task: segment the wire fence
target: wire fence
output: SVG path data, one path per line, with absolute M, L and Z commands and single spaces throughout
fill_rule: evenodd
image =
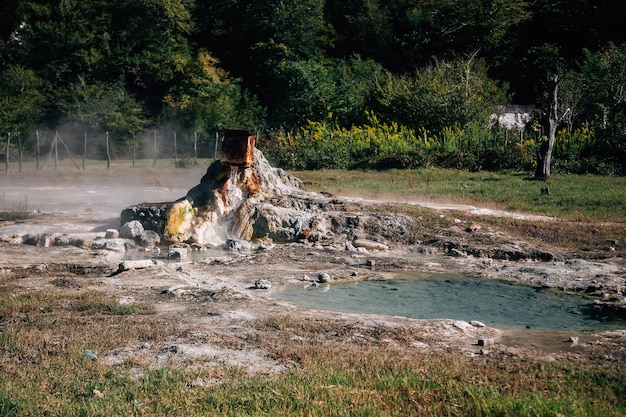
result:
M 210 135 L 202 135 L 197 132 L 185 133 L 174 131 L 155 131 L 139 136 L 133 135 L 131 140 L 124 141 L 114 140 L 108 132 L 97 134 L 85 132 L 77 136 L 76 132 L 42 131 L 36 130 L 32 136 L 25 138 L 19 133 L 6 135 L 1 141 L 0 154 L 4 162 L 4 174 L 23 171 L 27 165 L 38 171 L 52 168 L 56 170 L 68 165 L 68 160 L 74 168 L 84 170 L 95 164 L 100 168 L 103 162 L 109 170 L 115 162 L 122 162 L 135 166 L 140 164 L 145 167 L 145 161 L 151 160 L 154 167 L 160 159 L 171 160 L 175 167 L 184 167 L 198 159 L 217 159 L 221 150 L 222 133 L 218 132 Z

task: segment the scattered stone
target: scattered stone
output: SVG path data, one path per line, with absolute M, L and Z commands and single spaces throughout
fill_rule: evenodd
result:
M 357 249 L 351 242 L 347 241 L 345 243 L 345 250 L 352 252 L 356 252 L 357 250 Z
M 96 389 L 95 388 L 92 392 L 92 395 L 93 393 L 94 397 L 103 398 L 104 396 L 104 394 L 100 391 Z
M 474 326 L 475 327 L 486 327 L 485 324 L 479 321 L 472 320 L 474 321 L 470 321 L 470 325 Z
M 155 266 L 163 265 L 164 262 L 150 259 L 145 260 L 128 260 L 124 261 L 119 264 L 118 269 L 116 273 L 121 273 L 119 272 L 141 269 L 149 268 Z
M 495 342 L 493 338 L 486 338 L 484 339 L 479 339 L 477 344 L 479 345 L 477 346 L 490 346 L 494 344 Z
M 465 332 L 470 330 L 473 328 L 472 327 L 468 322 L 461 320 L 456 320 L 455 322 L 454 320 L 453 326 Z
M 330 275 L 329 274 L 324 272 L 320 272 L 319 274 L 318 272 L 318 282 L 322 283 L 326 283 L 330 281 L 331 279 Z
M 579 339 L 579 338 L 575 336 L 572 336 L 568 338 L 567 342 L 571 343 L 573 345 L 571 346 L 575 346 L 578 345 Z
M 173 246 L 175 247 L 170 247 L 168 253 L 168 258 L 178 260 L 183 260 L 187 258 L 188 254 L 188 248 L 185 246 Z
M 92 242 L 91 247 L 92 250 L 108 250 L 113 252 L 124 253 L 126 252 L 126 248 L 125 244 L 126 242 L 122 239 L 100 239 Z
M 269 280 L 265 279 L 259 279 L 255 281 L 255 288 L 258 289 L 270 289 L 272 284 L 271 283 Z
M 251 244 L 249 241 L 241 239 L 228 239 L 225 246 L 228 250 L 237 251 L 247 251 L 251 249 Z
M 152 247 L 158 245 L 160 242 L 161 238 L 157 232 L 150 230 L 144 230 L 136 236 L 135 240 L 140 246 L 147 247 Z
M 263 242 L 259 244 L 257 248 L 258 251 L 265 251 L 274 249 L 276 245 L 274 243 L 270 242 Z
M 123 238 L 130 239 L 134 239 L 141 234 L 140 233 L 144 231 L 143 225 L 137 220 L 133 220 L 124 224 L 121 228 L 119 232 L 119 236 Z
M 449 252 L 449 253 L 451 256 L 460 257 L 466 257 L 467 255 L 467 253 L 463 251 L 456 248 L 452 248 Z
M 119 238 L 119 231 L 116 229 L 107 229 L 105 233 L 105 239 L 115 239 Z
M 387 245 L 377 242 L 371 240 L 363 239 L 356 239 L 353 241 L 353 245 L 358 248 L 363 248 L 371 250 L 375 250 L 384 251 L 388 250 L 389 248 Z
M 91 350 L 87 349 L 84 350 L 84 355 L 88 357 L 90 359 L 94 361 L 97 360 L 97 355 L 92 352 Z
M 472 232 L 478 231 L 478 230 L 482 229 L 482 226 L 476 223 L 471 223 L 466 229 L 466 231 L 471 233 Z

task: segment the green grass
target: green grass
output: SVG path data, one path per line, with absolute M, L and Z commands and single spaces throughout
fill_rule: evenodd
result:
M 169 323 L 149 308 L 121 309 L 113 316 L 106 306 L 117 303 L 104 294 L 65 288 L 43 292 L 19 287 L 17 282 L 4 279 L 1 289 L 5 296 L 0 304 L 0 416 L 156 416 L 394 416 L 621 416 L 626 414 L 626 364 L 621 360 L 566 360 L 551 362 L 497 355 L 470 359 L 456 352 L 432 354 L 380 345 L 343 342 L 328 344 L 316 335 L 342 330 L 345 325 L 333 320 L 316 322 L 294 316 L 268 317 L 256 321 L 256 330 L 271 332 L 257 342 L 270 356 L 292 364 L 291 370 L 276 374 L 251 375 L 240 369 L 224 367 L 147 369 L 139 359 L 130 359 L 122 365 L 114 366 L 87 357 L 83 351 L 88 348 L 100 355 L 112 349 L 139 343 L 162 344 L 171 336 L 182 337 L 193 330 Z M 392 336 L 401 339 L 407 330 L 400 328 Z M 294 336 L 303 336 L 309 343 L 294 342 Z M 199 379 L 208 383 L 202 385 L 192 384 Z M 138 368 L 144 369 L 139 375 L 131 371 Z
M 323 170 L 319 171 L 300 171 L 292 173 L 303 180 L 307 189 L 330 192 L 334 194 L 370 197 L 392 197 L 400 199 L 474 204 L 495 208 L 556 217 L 566 220 L 582 221 L 586 220 L 626 222 L 626 177 L 587 175 L 553 175 L 548 182 L 530 180 L 530 173 L 502 173 L 482 172 L 474 173 L 463 171 L 430 168 L 415 170 L 357 171 Z M 549 187 L 550 195 L 541 195 L 542 187 Z
M 626 414 L 626 376 L 622 365 L 589 366 L 516 360 L 487 362 L 479 365 L 465 359 L 451 355 L 440 357 L 413 355 L 382 348 L 357 350 L 346 346 L 323 349 L 319 346 L 300 348 L 301 359 L 293 370 L 283 374 L 250 376 L 234 370 L 227 370 L 219 384 L 192 388 L 191 381 L 195 379 L 212 380 L 224 370 L 187 371 L 165 368 L 147 371 L 138 378 L 128 377 L 128 369 L 113 368 L 90 360 L 73 350 L 35 363 L 25 361 L 21 366 L 3 365 L 5 378 L 0 393 L 0 415 L 57 416 L 170 416 L 174 415 L 199 416 L 403 416 L 415 415 L 436 416 L 618 416 Z M 95 389 L 103 395 L 94 395 Z

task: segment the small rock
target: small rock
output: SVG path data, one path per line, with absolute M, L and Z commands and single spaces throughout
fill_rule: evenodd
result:
M 161 239 L 158 233 L 154 231 L 150 230 L 144 230 L 135 237 L 136 242 L 141 246 L 147 247 L 151 247 L 155 246 L 159 244 Z
M 119 238 L 119 231 L 116 229 L 107 229 L 105 233 L 105 239 L 115 239 Z
M 475 327 L 486 327 L 485 324 L 479 321 L 478 321 L 472 320 L 474 321 L 470 321 L 470 324 Z
M 233 251 L 237 251 L 250 250 L 251 248 L 251 244 L 249 241 L 241 239 L 228 239 L 226 243 L 226 248 Z
M 486 338 L 484 339 L 479 339 L 477 344 L 479 345 L 477 346 L 490 346 L 494 344 L 494 339 L 492 338 Z
M 569 342 L 573 345 L 571 346 L 576 346 L 578 344 L 579 340 L 579 338 L 575 336 L 571 336 L 570 338 L 569 336 L 568 342 Z
M 92 392 L 92 395 L 93 393 L 94 397 L 103 398 L 104 396 L 104 394 L 100 391 L 96 389 L 95 388 Z
M 181 247 L 177 246 L 169 249 L 168 254 L 168 258 L 178 260 L 182 260 L 186 258 L 188 254 L 188 251 L 186 247 Z
M 455 248 L 452 248 L 449 253 L 451 256 L 462 257 L 466 257 L 467 255 L 465 252 Z
M 347 241 L 345 244 L 345 250 L 352 252 L 356 252 L 357 250 L 357 249 L 352 243 Z
M 467 232 L 474 232 L 479 230 L 482 229 L 482 226 L 476 223 L 471 223 L 466 229 Z
M 388 250 L 389 248 L 387 245 L 377 242 L 365 239 L 355 239 L 353 243 L 354 246 L 358 248 L 363 248 L 371 250 L 375 250 L 384 251 Z
M 254 283 L 256 289 L 270 289 L 271 287 L 271 283 L 269 280 L 265 279 L 259 279 L 255 281 L 255 285 Z
M 96 359 L 97 361 L 97 355 L 92 352 L 91 350 L 87 349 L 84 350 L 84 355 L 88 357 L 90 359 L 95 361 Z
M 324 272 L 320 272 L 319 274 L 318 272 L 318 281 L 321 283 L 326 283 L 330 281 L 331 279 L 330 275 L 329 274 Z
M 163 265 L 163 262 L 149 259 L 145 260 L 127 260 L 120 263 L 118 267 L 118 273 L 120 272 L 139 269 L 149 268 L 155 266 Z
M 140 233 L 144 231 L 143 225 L 137 220 L 132 220 L 132 221 L 125 223 L 121 228 L 119 232 L 120 237 L 128 239 L 135 239 Z
M 276 245 L 274 243 L 270 242 L 263 242 L 259 244 L 257 248 L 258 251 L 265 251 L 274 249 Z

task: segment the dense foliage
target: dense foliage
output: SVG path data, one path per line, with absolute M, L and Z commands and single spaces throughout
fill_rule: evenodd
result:
M 270 139 L 261 142 L 275 160 L 292 167 L 402 166 L 437 165 L 470 168 L 530 168 L 547 131 L 549 80 L 559 79 L 559 102 L 564 108 L 554 149 L 557 168 L 579 172 L 623 172 L 626 153 L 626 34 L 621 27 L 626 10 L 616 1 L 520 0 L 268 0 L 217 0 L 209 2 L 190 0 L 7 0 L 0 11 L 0 143 L 4 154 L 17 145 L 8 138 L 19 136 L 25 144 L 35 141 L 35 129 L 61 129 L 66 126 L 79 137 L 109 132 L 118 156 L 127 155 L 137 136 L 159 129 L 178 130 L 184 142 L 199 134 L 206 145 L 215 132 L 225 128 L 246 128 Z M 536 105 L 535 122 L 514 140 L 490 119 L 494 106 L 510 103 Z M 402 137 L 376 136 L 382 126 L 396 126 Z M 375 144 L 366 148 L 355 138 L 366 131 Z M 318 137 L 309 145 L 312 127 Z

